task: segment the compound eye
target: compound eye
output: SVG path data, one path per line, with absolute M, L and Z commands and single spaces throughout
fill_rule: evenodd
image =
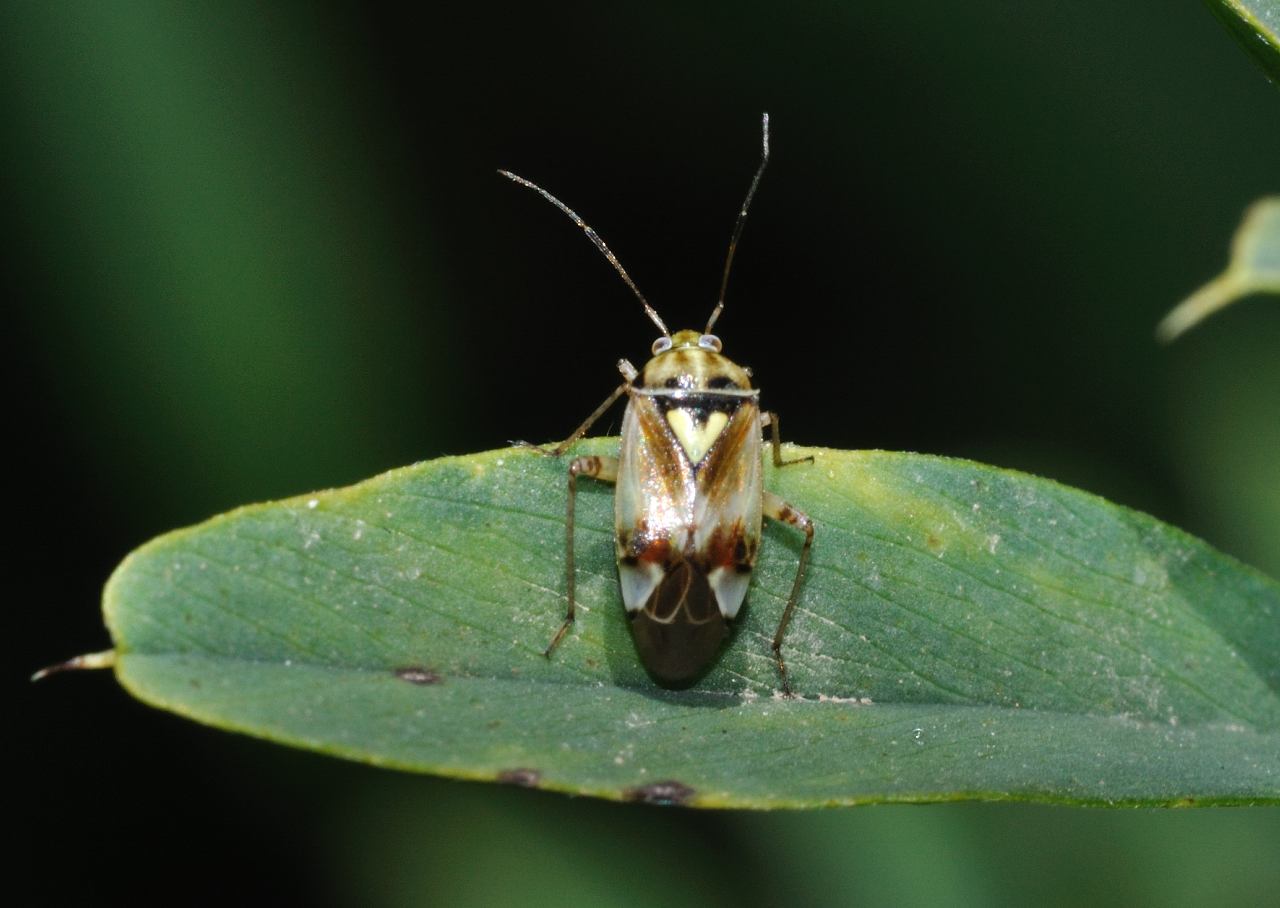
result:
M 654 341 L 651 349 L 653 354 L 656 355 L 670 350 L 672 346 L 672 342 L 671 338 L 667 336 L 663 336 Z
M 716 335 L 704 334 L 699 339 L 698 343 L 699 347 L 717 352 L 721 352 L 722 346 L 721 341 Z

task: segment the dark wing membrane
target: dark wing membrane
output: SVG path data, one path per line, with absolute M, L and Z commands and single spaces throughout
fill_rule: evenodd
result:
M 646 668 L 666 686 L 685 686 L 698 678 L 718 652 L 730 626 L 723 618 L 711 585 L 706 575 L 690 561 L 680 561 L 668 571 L 652 594 L 645 609 L 632 615 L 630 626 L 637 649 Z

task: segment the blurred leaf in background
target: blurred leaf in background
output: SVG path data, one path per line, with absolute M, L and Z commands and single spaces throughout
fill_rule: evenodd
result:
M 1256 293 L 1280 294 L 1280 196 L 1258 200 L 1250 206 L 1232 240 L 1230 260 L 1226 269 L 1176 306 L 1157 326 L 1157 336 L 1163 341 L 1172 341 L 1210 315 L 1243 298 Z
M 704 813 L 597 804 L 520 791 L 479 792 L 473 785 L 399 777 L 373 779 L 357 799 L 337 799 L 320 823 L 334 834 L 329 868 L 343 867 L 343 878 L 333 883 L 349 904 L 370 900 L 385 906 L 430 903 L 556 905 L 574 897 L 599 906 L 708 905 L 954 904 L 1003 906 L 1105 904 L 1179 906 L 1268 904 L 1280 880 L 1273 853 L 1280 834 L 1280 811 L 1101 811 L 963 804 L 749 815 L 727 825 Z
M 957 454 L 1051 476 L 1176 523 L 1276 576 L 1280 571 L 1275 445 L 1280 306 L 1242 306 L 1165 349 L 1151 343 L 1151 327 L 1173 302 L 1220 267 L 1223 245 L 1249 201 L 1276 190 L 1280 99 L 1206 8 L 1158 2 L 823 4 L 421 10 L 391 6 L 144 3 L 9 4 L 0 9 L 4 288 L 11 314 L 15 500 L 18 655 L 9 662 L 15 688 L 35 666 L 106 644 L 97 609 L 101 583 L 122 555 L 150 536 L 241 502 L 339 485 L 402 462 L 564 434 L 604 395 L 617 356 L 641 357 L 653 338 L 624 286 L 578 233 L 493 174 L 504 166 L 541 182 L 594 223 L 670 322 L 701 323 L 714 300 L 727 233 L 753 166 L 760 111 L 772 113 L 775 154 L 738 255 L 721 333 L 799 442 Z M 99 677 L 22 690 L 15 740 L 28 790 L 15 823 L 27 831 L 15 860 L 57 900 L 154 902 L 173 897 L 166 875 L 200 881 L 200 899 L 427 905 L 466 893 L 534 904 L 603 890 L 578 868 L 643 830 L 646 861 L 680 867 L 691 827 L 726 902 L 828 903 L 831 892 L 889 901 L 900 893 L 1062 903 L 1250 903 L 1276 889 L 1275 868 L 1258 857 L 1280 844 L 1274 811 L 1109 814 L 987 807 L 882 809 L 784 817 L 662 815 L 383 775 L 186 726 L 138 707 Z M 513 838 L 558 858 L 530 862 Z M 474 843 L 510 842 L 477 858 Z
M 1206 0 L 1206 6 L 1215 13 L 1227 28 L 1238 39 L 1240 46 L 1246 50 L 1274 82 L 1280 85 L 1280 4 L 1273 0 Z
M 451 316 L 425 234 L 408 235 L 401 224 L 422 201 L 402 199 L 406 152 L 365 104 L 371 93 L 362 73 L 343 67 L 331 20 L 245 8 L 225 16 L 216 5 L 78 3 L 59 9 L 26 4 L 9 10 L 10 54 L 9 122 L 20 166 L 11 190 L 25 229 L 15 239 L 25 286 L 19 297 L 23 326 L 40 351 L 57 417 L 76 424 L 81 437 L 112 440 L 83 450 L 84 458 L 131 481 L 120 491 L 120 506 L 179 499 L 192 514 L 236 503 L 225 490 L 245 486 L 258 497 L 330 482 L 360 462 L 375 468 L 412 457 L 400 404 L 407 386 L 420 395 L 446 382 L 448 347 L 426 371 L 413 365 L 427 324 L 447 334 Z M 447 394 L 425 400 L 446 426 L 453 415 Z

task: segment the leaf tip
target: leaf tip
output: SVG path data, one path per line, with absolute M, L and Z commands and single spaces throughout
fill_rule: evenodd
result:
M 34 683 L 54 674 L 70 671 L 97 670 L 111 668 L 116 664 L 116 651 L 114 649 L 104 651 L 79 655 L 59 663 L 53 664 L 40 669 L 31 676 L 30 681 Z
M 1209 316 L 1249 293 L 1251 288 L 1246 285 L 1235 272 L 1230 269 L 1211 280 L 1177 305 L 1158 324 L 1155 331 L 1158 342 L 1168 344 Z

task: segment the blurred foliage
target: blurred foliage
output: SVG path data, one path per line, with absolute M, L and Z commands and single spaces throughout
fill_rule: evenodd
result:
M 569 224 L 557 225 L 492 172 L 506 166 L 544 184 L 595 224 L 669 322 L 700 323 L 712 305 L 731 221 L 755 162 L 759 111 L 772 113 L 773 159 L 739 251 L 721 334 L 799 441 L 962 455 L 1051 476 L 1156 514 L 1273 574 L 1280 574 L 1276 399 L 1280 399 L 1280 306 L 1244 306 L 1161 349 L 1150 329 L 1171 303 L 1220 267 L 1223 241 L 1248 203 L 1276 186 L 1280 99 L 1204 8 L 1159 2 L 835 4 L 593 5 L 465 11 L 357 4 L 81 2 L 0 7 L 4 292 L 10 304 L 15 476 L 17 659 L 10 659 L 25 791 L 17 865 L 62 901 L 159 901 L 173 896 L 162 869 L 200 884 L 199 900 L 259 898 L 315 904 L 442 902 L 479 890 L 529 905 L 588 893 L 617 839 L 649 866 L 684 866 L 683 843 L 703 846 L 691 891 L 713 878 L 724 902 L 826 903 L 831 892 L 887 901 L 918 893 L 949 900 L 1180 904 L 1255 903 L 1275 891 L 1276 811 L 1110 814 L 996 807 L 880 808 L 801 817 L 662 814 L 382 775 L 219 735 L 141 710 L 100 677 L 17 688 L 33 667 L 106 644 L 96 607 L 103 578 L 123 554 L 154 534 L 243 502 L 345 483 L 413 459 L 494 447 L 509 438 L 563 436 L 607 391 L 617 356 L 643 357 L 651 330 L 612 271 Z
M 1226 270 L 1183 301 L 1161 321 L 1157 328 L 1157 334 L 1162 340 L 1170 341 L 1222 308 L 1254 293 L 1280 293 L 1280 197 L 1261 199 L 1250 206 L 1232 241 L 1231 258 Z
M 1237 38 L 1242 46 L 1264 70 L 1273 81 L 1280 83 L 1280 3 L 1275 0 L 1205 0 L 1207 5 Z
M 332 840 L 329 868 L 343 868 L 331 881 L 348 904 L 413 905 L 430 892 L 432 903 L 558 905 L 574 899 L 599 906 L 676 906 L 922 904 L 1013 906 L 1141 905 L 1180 906 L 1268 904 L 1280 882 L 1274 844 L 1280 840 L 1280 811 L 1077 811 L 1020 805 L 935 805 L 928 807 L 872 807 L 838 811 L 744 815 L 721 825 L 718 816 L 568 800 L 552 795 L 510 790 L 486 791 L 475 785 L 383 776 L 371 779 L 359 796 L 334 801 L 319 822 Z

